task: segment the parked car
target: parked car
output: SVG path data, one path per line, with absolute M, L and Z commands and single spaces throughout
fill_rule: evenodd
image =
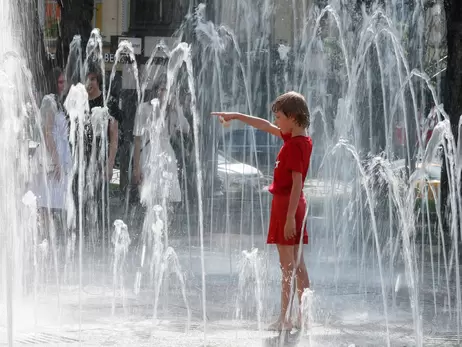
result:
M 246 164 L 264 168 L 268 167 L 272 169 L 273 164 L 276 160 L 277 154 L 282 144 L 280 139 L 265 132 L 248 127 L 247 128 L 234 130 L 227 133 L 220 139 L 218 148 L 229 156 Z
M 425 172 L 418 172 L 422 167 L 422 163 L 416 163 L 416 171 L 411 175 L 414 176 L 418 174 L 416 185 L 416 198 L 421 199 L 424 193 L 428 188 L 428 193 L 427 197 L 429 201 L 434 201 L 436 196 L 437 199 L 439 192 L 440 188 L 441 174 L 441 164 L 439 163 L 431 162 L 425 166 Z M 400 172 L 404 173 L 405 169 L 405 159 L 401 159 L 391 163 L 392 170 L 396 172 Z
M 428 190 L 427 200 L 431 201 L 435 201 L 435 197 L 438 198 L 440 189 L 441 175 L 441 164 L 437 163 L 429 163 L 425 168 L 425 178 L 419 179 L 416 186 L 417 190 L 416 194 L 417 198 L 422 199 L 425 191 Z M 418 170 L 422 167 L 420 163 L 416 165 Z
M 268 191 L 264 189 L 272 178 L 264 175 L 260 170 L 253 166 L 241 162 L 222 152 L 220 149 L 217 154 L 217 172 L 219 177 L 222 182 L 223 192 L 224 193 L 231 197 L 242 197 L 242 195 L 247 196 L 252 193 L 265 193 Z
M 218 177 L 221 182 L 221 188 L 215 196 L 221 195 L 236 199 L 254 193 L 267 193 L 267 189 L 265 190 L 272 178 L 264 175 L 260 170 L 253 166 L 241 162 L 229 156 L 222 151 L 218 151 L 217 156 L 217 173 Z M 113 176 L 111 180 L 111 188 L 116 189 L 120 183 L 120 170 L 115 168 L 113 172 Z

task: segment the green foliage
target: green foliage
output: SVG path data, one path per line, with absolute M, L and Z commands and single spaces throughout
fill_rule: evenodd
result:
M 323 48 L 326 55 L 328 56 L 331 63 L 332 69 L 337 70 L 342 70 L 345 66 L 345 62 L 342 49 L 338 37 L 329 36 L 323 39 Z
M 415 211 L 418 212 L 424 209 L 426 214 L 426 210 L 428 209 L 429 213 L 432 214 L 436 213 L 437 211 L 437 206 L 435 200 L 431 199 L 427 199 L 427 201 L 423 201 L 423 199 L 421 198 L 417 198 L 415 201 Z
M 45 38 L 57 38 L 59 35 L 59 21 L 57 20 L 52 20 L 47 23 L 44 32 Z

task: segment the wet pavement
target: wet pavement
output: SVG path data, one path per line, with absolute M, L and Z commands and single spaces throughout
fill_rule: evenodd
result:
M 171 246 L 177 255 L 185 279 L 186 303 L 182 297 L 180 284 L 172 270 L 164 277 L 157 314 L 157 319 L 153 320 L 155 291 L 147 273 L 139 294 L 134 293 L 135 277 L 139 255 L 133 250 L 118 276 L 123 275 L 123 285 L 114 287 L 111 258 L 102 259 L 101 255 L 85 254 L 81 281 L 79 286 L 79 271 L 72 272 L 57 291 L 52 275 L 36 289 L 36 300 L 32 294 L 15 304 L 15 345 L 58 346 L 205 346 L 241 346 L 386 346 L 389 338 L 390 346 L 416 346 L 415 331 L 408 294 L 405 290 L 396 306 L 387 295 L 387 315 L 384 314 L 381 283 L 377 273 L 362 273 L 368 280 L 361 280 L 360 271 L 353 266 L 345 264 L 340 272 L 334 261 L 327 256 L 321 259 L 307 251 L 306 257 L 314 290 L 309 328 L 304 332 L 292 335 L 281 343 L 281 336 L 263 329 L 276 316 L 279 303 L 279 273 L 276 254 L 273 248 L 262 249 L 256 272 L 248 277 L 243 291 L 239 292 L 240 270 L 239 265 L 243 258 L 238 249 L 241 245 L 245 250 L 251 247 L 251 236 L 217 234 L 211 240 L 208 235 L 205 239 L 204 261 L 206 274 L 206 334 L 203 325 L 201 251 L 196 245 L 201 240 L 193 236 L 191 248 L 185 246 L 183 237 L 171 238 Z M 454 320 L 444 308 L 444 294 L 437 299 L 435 313 L 433 296 L 424 294 L 429 288 L 423 288 L 419 308 L 422 318 L 421 337 L 425 346 L 456 346 L 457 332 Z M 6 325 L 4 321 L 0 325 L 0 345 L 6 345 Z M 261 295 L 257 295 L 255 290 L 257 276 L 261 281 Z M 260 300 L 263 308 L 259 317 L 257 307 Z M 191 318 L 188 325 L 188 307 Z M 240 316 L 236 314 L 240 306 Z
M 430 281 L 436 270 L 425 258 L 422 265 L 424 277 L 419 283 L 418 326 L 414 323 L 412 307 L 406 285 L 397 286 L 396 281 L 403 268 L 387 269 L 381 278 L 377 272 L 376 264 L 360 263 L 357 254 L 334 255 L 326 252 L 329 239 L 322 231 L 323 220 L 310 219 L 311 240 L 305 251 L 305 258 L 312 282 L 313 296 L 307 330 L 286 337 L 266 331 L 264 327 L 276 317 L 279 307 L 280 272 L 275 248 L 265 246 L 266 226 L 262 226 L 266 220 L 267 207 L 242 212 L 237 210 L 227 215 L 219 209 L 205 219 L 202 263 L 198 222 L 191 213 L 188 229 L 185 214 L 178 213 L 171 228 L 168 244 L 178 259 L 179 271 L 184 277 L 184 289 L 169 262 L 159 294 L 159 305 L 154 319 L 154 303 L 156 278 L 151 279 L 148 270 L 144 269 L 139 294 L 135 290 L 136 275 L 140 267 L 141 248 L 136 237 L 142 224 L 144 210 L 138 206 L 129 210 L 126 220 L 133 239 L 125 263 L 114 273 L 112 248 L 104 257 L 99 249 L 85 251 L 82 258 L 84 266 L 80 272 L 77 261 L 65 270 L 64 259 L 59 260 L 60 285 L 58 290 L 51 257 L 39 266 L 42 271 L 39 283 L 23 297 L 18 296 L 14 304 L 14 345 L 55 346 L 218 346 L 349 346 L 458 346 L 457 310 L 447 308 L 447 291 L 442 280 Z M 111 219 L 124 218 L 124 207 L 119 200 L 112 199 Z M 7 345 L 7 325 L 4 313 L 0 317 L 0 345 Z M 202 299 L 202 265 L 205 271 L 206 295 L 206 322 L 205 333 Z M 243 252 L 258 248 L 258 256 L 245 264 Z M 455 308 L 455 290 L 451 286 L 450 297 Z M 6 312 L 5 302 L 0 299 L 0 312 Z M 183 288 L 186 294 L 186 302 L 182 294 Z M 383 306 L 386 297 L 386 314 Z

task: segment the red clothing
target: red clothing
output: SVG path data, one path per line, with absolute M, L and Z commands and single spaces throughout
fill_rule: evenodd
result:
M 310 137 L 302 136 L 293 137 L 289 135 L 282 134 L 284 143 L 277 157 L 274 172 L 273 182 L 270 186 L 269 190 L 273 195 L 269 231 L 267 241 L 269 244 L 292 245 L 299 244 L 303 229 L 303 243 L 308 244 L 308 236 L 304 221 L 306 210 L 306 201 L 302 191 L 295 216 L 297 233 L 292 239 L 284 240 L 284 228 L 286 220 L 292 184 L 292 171 L 302 173 L 302 182 L 305 181 L 309 166 L 312 149 L 312 141 Z
M 306 221 L 304 220 L 306 212 L 306 201 L 304 197 L 300 198 L 295 217 L 297 232 L 293 238 L 286 240 L 284 237 L 284 229 L 286 221 L 289 203 L 290 195 L 274 195 L 272 200 L 269 230 L 267 240 L 267 244 L 292 245 L 296 245 L 300 244 L 300 240 L 303 228 L 303 244 L 308 244 L 308 234 L 306 228 Z
M 308 171 L 312 149 L 312 141 L 310 137 L 304 136 L 299 136 L 293 137 L 289 134 L 282 134 L 282 136 L 284 143 L 277 157 L 274 170 L 273 181 L 269 188 L 270 193 L 274 195 L 290 195 L 292 187 L 292 171 L 298 172 L 302 174 L 302 182 L 304 182 Z

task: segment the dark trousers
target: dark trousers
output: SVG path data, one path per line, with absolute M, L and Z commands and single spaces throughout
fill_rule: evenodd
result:
M 109 205 L 108 192 L 109 186 L 106 181 L 101 178 L 96 179 L 92 182 L 87 181 L 86 174 L 83 179 L 82 192 L 79 193 L 79 176 L 77 173 L 74 178 L 72 188 L 75 211 L 75 230 L 78 240 L 80 235 L 80 213 L 82 213 L 82 236 L 85 244 L 89 244 L 94 246 L 100 244 L 104 241 L 109 239 L 110 232 L 109 225 Z M 98 171 L 98 177 L 102 177 Z

